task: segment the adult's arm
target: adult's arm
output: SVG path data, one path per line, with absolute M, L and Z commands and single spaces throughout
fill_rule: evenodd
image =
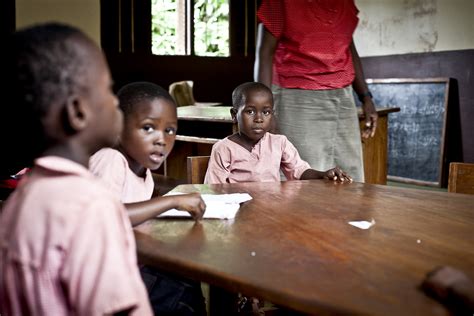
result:
M 254 66 L 254 81 L 264 83 L 267 87 L 271 88 L 272 80 L 272 69 L 274 53 L 276 48 L 277 43 L 277 39 L 268 31 L 261 22 L 258 26 L 257 38 L 256 55 Z
M 354 41 L 352 41 L 350 47 L 355 73 L 355 78 L 352 85 L 357 95 L 361 98 L 362 106 L 363 111 L 365 116 L 365 128 L 362 132 L 362 137 L 365 138 L 374 137 L 377 125 L 378 116 L 371 96 L 368 94 L 369 90 L 366 83 L 361 61 L 355 46 Z
M 257 41 L 256 52 L 256 56 L 254 66 L 254 81 L 263 83 L 264 84 L 271 89 L 272 83 L 273 59 L 277 43 L 276 37 L 271 34 L 265 27 L 262 22 L 258 26 Z M 278 134 L 279 132 L 277 121 L 274 116 L 272 118 L 270 128 L 270 133 Z

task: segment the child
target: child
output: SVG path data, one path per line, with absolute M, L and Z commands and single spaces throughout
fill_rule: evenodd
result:
M 353 180 L 337 167 L 324 172 L 311 169 L 308 163 L 302 160 L 294 147 L 285 136 L 268 133 L 271 127 L 273 111 L 273 98 L 271 90 L 261 83 L 249 82 L 240 85 L 234 90 L 232 96 L 233 106 L 231 113 L 233 120 L 238 122 L 239 132 L 232 135 L 218 142 L 213 146 L 204 183 L 268 182 L 273 181 L 280 181 L 280 168 L 288 180 L 301 179 L 301 180 L 326 178 L 344 182 Z M 262 302 L 255 298 L 250 298 L 243 296 L 236 298 L 237 295 L 211 286 L 211 297 L 217 297 L 228 302 L 236 301 L 237 311 L 244 312 L 250 310 L 257 315 L 261 310 Z M 218 313 L 225 314 L 233 312 L 232 306 L 230 310 L 221 309 Z
M 168 210 L 174 208 L 187 211 L 196 219 L 201 219 L 205 208 L 205 204 L 198 193 L 152 198 L 154 185 L 150 169 L 158 169 L 173 148 L 176 136 L 177 124 L 177 114 L 176 105 L 169 93 L 159 86 L 148 82 L 137 82 L 126 85 L 119 90 L 118 94 L 120 106 L 124 114 L 124 128 L 116 148 L 104 148 L 92 156 L 90 160 L 90 171 L 102 179 L 114 193 L 127 207 L 131 222 L 135 226 Z M 147 288 L 154 312 L 160 315 L 205 315 L 206 311 L 200 283 L 177 277 L 145 266 L 140 269 Z
M 59 24 L 45 24 L 18 31 L 6 45 L 7 56 L 1 59 L 4 78 L 9 79 L 3 84 L 5 101 L 0 116 L 9 118 L 13 123 L 1 126 L 0 136 L 13 139 L 7 141 L 9 151 L 23 165 L 33 165 L 32 170 L 23 179 L 4 205 L 0 220 L 0 315 L 30 314 L 35 315 L 98 315 L 122 313 L 132 313 L 138 315 L 151 315 L 151 310 L 137 266 L 135 243 L 129 220 L 123 206 L 87 169 L 90 155 L 102 147 L 113 145 L 122 128 L 122 115 L 111 89 L 112 84 L 108 67 L 100 49 L 78 29 Z
M 312 169 L 309 164 L 301 159 L 296 149 L 285 136 L 269 133 L 273 112 L 273 99 L 271 90 L 261 83 L 250 82 L 239 85 L 232 94 L 233 104 L 231 111 L 232 119 L 238 123 L 239 132 L 232 135 L 218 142 L 213 147 L 204 183 L 211 183 L 260 182 L 280 181 L 280 168 L 288 180 L 299 179 L 303 180 L 314 179 L 331 179 L 343 182 L 353 180 L 337 167 L 323 172 Z
M 120 107 L 124 114 L 124 128 L 116 148 L 103 148 L 91 157 L 89 167 L 92 173 L 101 178 L 120 200 L 125 203 L 133 227 L 168 210 L 173 208 L 188 211 L 194 219 L 201 219 L 206 206 L 198 193 L 161 197 L 151 199 L 154 187 L 151 171 L 159 168 L 173 148 L 176 136 L 177 124 L 177 112 L 175 102 L 166 90 L 152 83 L 146 82 L 136 82 L 124 86 L 118 93 Z

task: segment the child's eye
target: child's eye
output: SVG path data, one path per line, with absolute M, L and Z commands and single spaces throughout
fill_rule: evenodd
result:
M 154 126 L 150 125 L 145 125 L 141 128 L 146 132 L 149 133 L 153 132 L 154 128 Z
M 255 111 L 250 109 L 245 111 L 247 112 L 246 113 L 249 115 L 255 115 Z
M 272 114 L 274 112 L 271 110 L 264 110 L 263 113 L 264 116 L 268 116 Z
M 176 133 L 176 128 L 172 127 L 168 127 L 170 128 L 165 129 L 165 133 L 168 135 L 175 135 Z

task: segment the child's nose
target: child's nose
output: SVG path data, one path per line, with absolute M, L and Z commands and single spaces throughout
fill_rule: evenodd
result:
M 164 138 L 164 132 L 160 131 L 157 131 L 156 134 L 156 136 L 154 140 L 154 145 L 164 146 L 165 145 Z
M 255 114 L 255 121 L 258 122 L 262 122 L 263 120 L 263 114 L 258 112 Z

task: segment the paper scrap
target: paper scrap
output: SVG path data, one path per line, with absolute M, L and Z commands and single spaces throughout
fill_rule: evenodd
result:
M 352 221 L 348 222 L 349 224 L 361 229 L 368 229 L 374 225 L 375 225 L 375 221 L 373 218 L 370 222 L 366 221 Z
M 240 203 L 242 203 L 252 199 L 252 197 L 247 193 L 234 193 L 232 194 L 220 194 L 216 195 L 212 194 L 202 194 L 201 196 L 204 201 L 206 205 L 206 209 L 203 218 L 226 219 L 234 219 L 240 207 Z M 158 217 L 192 217 L 189 213 L 185 211 L 180 211 L 175 209 L 171 209 L 159 215 Z M 174 192 L 168 195 L 184 194 L 185 193 Z

